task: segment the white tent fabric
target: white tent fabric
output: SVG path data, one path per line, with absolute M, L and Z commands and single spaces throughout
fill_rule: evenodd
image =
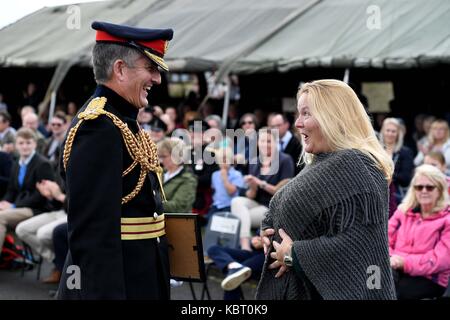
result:
M 152 7 L 158 0 L 142 1 L 126 0 L 124 1 L 112 1 L 85 3 L 79 4 L 81 21 L 79 29 L 70 29 L 71 14 L 67 12 L 69 5 L 56 7 L 44 8 L 0 30 L 0 65 L 9 66 L 35 66 L 42 67 L 55 66 L 62 62 L 74 60 L 78 63 L 86 65 L 90 63 L 91 51 L 95 41 L 95 30 L 90 29 L 93 20 L 103 20 L 115 23 L 132 25 L 136 23 L 133 19 Z
M 328 0 L 319 3 L 248 56 L 239 61 L 242 70 L 254 71 L 255 66 L 277 69 L 283 71 L 301 67 L 319 66 L 408 68 L 426 65 L 432 63 L 450 63 L 450 1 L 442 0 L 423 1 L 411 0 L 380 0 L 376 1 Z M 372 6 L 379 8 L 380 28 L 371 28 Z
M 175 32 L 174 38 L 169 47 L 167 58 L 172 71 L 202 71 L 220 68 L 240 73 L 272 71 L 287 71 L 302 67 L 354 67 L 405 68 L 426 66 L 438 63 L 450 63 L 450 0 L 428 0 L 425 5 L 422 0 L 149 0 L 110 1 L 79 4 L 81 15 L 81 28 L 73 30 L 67 28 L 68 6 L 41 9 L 0 31 L 0 66 L 56 66 L 62 63 L 89 65 L 95 33 L 90 26 L 92 21 L 97 20 L 143 27 L 160 28 L 173 28 Z M 369 8 L 379 9 L 380 29 L 371 29 L 366 25 L 372 17 Z

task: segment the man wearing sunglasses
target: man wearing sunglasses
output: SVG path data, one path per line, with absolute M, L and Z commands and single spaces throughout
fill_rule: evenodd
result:
M 166 135 L 167 131 L 167 126 L 160 118 L 156 117 L 149 122 L 149 129 L 152 140 L 156 143 L 157 143 L 163 139 Z
M 64 113 L 58 112 L 52 117 L 49 123 L 49 129 L 52 135 L 46 140 L 46 144 L 44 150 L 44 154 L 51 162 L 55 164 L 54 168 L 56 168 L 60 153 L 60 147 L 64 139 L 67 127 L 67 120 Z
M 145 29 L 94 21 L 92 28 L 96 30 L 96 43 L 93 50 L 93 66 L 95 79 L 98 85 L 93 95 L 81 109 L 71 124 L 64 146 L 61 166 L 66 183 L 68 202 L 68 236 L 69 250 L 58 291 L 58 298 L 66 299 L 170 299 L 170 288 L 168 251 L 162 202 L 163 198 L 161 172 L 156 146 L 136 120 L 139 109 L 148 107 L 148 93 L 153 86 L 161 83 L 160 69 L 168 71 L 168 67 L 163 58 L 173 34 L 172 29 Z

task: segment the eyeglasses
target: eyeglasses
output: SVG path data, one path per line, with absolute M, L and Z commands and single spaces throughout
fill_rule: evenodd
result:
M 254 122 L 252 121 L 244 121 L 240 124 L 242 125 L 249 124 L 254 124 Z
M 422 191 L 424 189 L 429 192 L 433 191 L 436 187 L 437 186 L 431 185 L 415 185 L 414 188 L 417 191 Z

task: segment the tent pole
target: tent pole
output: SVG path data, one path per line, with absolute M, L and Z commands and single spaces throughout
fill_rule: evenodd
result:
M 349 82 L 350 72 L 349 68 L 346 68 L 345 71 L 343 79 L 343 83 L 344 81 L 347 85 Z
M 230 82 L 228 77 L 226 78 L 225 79 L 225 83 L 226 85 L 225 90 L 224 103 L 222 117 L 222 123 L 224 130 L 226 129 L 228 117 L 229 104 L 230 98 Z
M 48 123 L 50 123 L 50 121 L 54 114 L 56 102 L 56 90 L 55 90 L 53 91 L 52 91 L 51 95 L 50 108 L 48 118 Z
M 39 117 L 43 117 L 53 97 L 53 94 L 55 94 L 55 105 L 56 103 L 56 93 L 71 67 L 78 62 L 78 58 L 76 56 L 75 58 L 67 61 L 63 61 L 59 62 L 56 68 L 49 85 L 46 92 L 45 96 L 43 100 L 39 105 L 38 110 Z

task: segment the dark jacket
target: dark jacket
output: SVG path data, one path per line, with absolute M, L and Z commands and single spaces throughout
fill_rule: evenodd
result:
M 43 150 L 43 155 L 47 157 L 51 162 L 55 169 L 57 169 L 60 158 L 60 153 L 61 151 L 60 146 L 61 148 L 61 143 L 59 143 L 57 148 L 56 148 L 52 154 L 49 154 L 51 145 L 55 139 L 52 135 L 51 137 L 50 136 L 46 141 L 46 142 L 45 146 Z
M 11 155 L 5 152 L 1 151 L 0 152 L 0 199 L 1 197 L 2 199 L 6 192 L 10 178 L 12 165 L 13 163 L 13 159 Z
M 395 167 L 393 177 L 393 183 L 397 186 L 408 187 L 412 178 L 413 173 L 414 169 L 414 156 L 411 150 L 407 147 L 403 146 L 398 152 L 394 153 L 393 158 L 394 163 Z
M 213 172 L 219 168 L 215 162 L 211 164 L 203 161 L 202 162 L 203 156 L 215 157 L 214 156 L 213 152 L 206 150 L 206 146 L 202 146 L 202 154 L 203 155 L 199 155 L 195 155 L 196 149 L 194 148 L 192 149 L 191 154 L 191 168 L 193 172 L 198 178 L 198 183 L 197 187 L 196 196 L 193 206 L 193 212 L 203 215 L 207 213 L 212 203 L 212 199 L 211 180 Z M 200 161 L 196 163 L 196 160 L 200 160 Z
M 294 164 L 295 175 L 300 172 L 303 167 L 303 165 L 299 166 L 297 166 L 301 152 L 302 152 L 302 145 L 299 139 L 293 133 L 293 135 L 284 149 L 283 152 L 291 156 L 292 160 L 293 160 Z
M 18 179 L 19 169 L 19 163 L 17 160 L 12 166 L 10 179 L 8 184 L 8 188 L 3 200 L 14 203 L 17 208 L 28 208 L 32 209 L 34 215 L 42 213 L 50 210 L 49 201 L 39 193 L 36 187 L 36 183 L 45 179 L 55 181 L 54 173 L 49 162 L 42 156 L 36 153 L 28 164 L 24 181 L 21 187 L 19 187 Z
M 126 147 L 120 130 L 107 115 L 101 115 L 94 119 L 84 121 L 79 128 L 74 139 L 66 171 L 61 171 L 66 184 L 66 192 L 68 199 L 68 230 L 69 250 L 60 284 L 58 298 L 63 299 L 170 299 L 168 247 L 166 236 L 155 238 L 136 240 L 121 240 L 121 218 L 152 218 L 155 212 L 159 215 L 163 213 L 163 209 L 156 175 L 152 172 L 145 176 L 142 188 L 133 199 L 122 205 L 122 198 L 132 192 L 136 186 L 140 175 L 140 164 L 123 177 L 123 173 L 133 162 Z M 125 122 L 133 133 L 138 133 L 137 117 L 138 109 L 106 86 L 99 85 L 93 96 L 79 111 L 84 111 L 93 97 L 105 97 L 107 101 L 104 110 L 112 113 Z M 73 271 L 67 270 L 72 264 L 80 268 L 81 289 L 69 289 L 66 284 Z M 76 116 L 71 125 L 72 128 L 79 120 Z

